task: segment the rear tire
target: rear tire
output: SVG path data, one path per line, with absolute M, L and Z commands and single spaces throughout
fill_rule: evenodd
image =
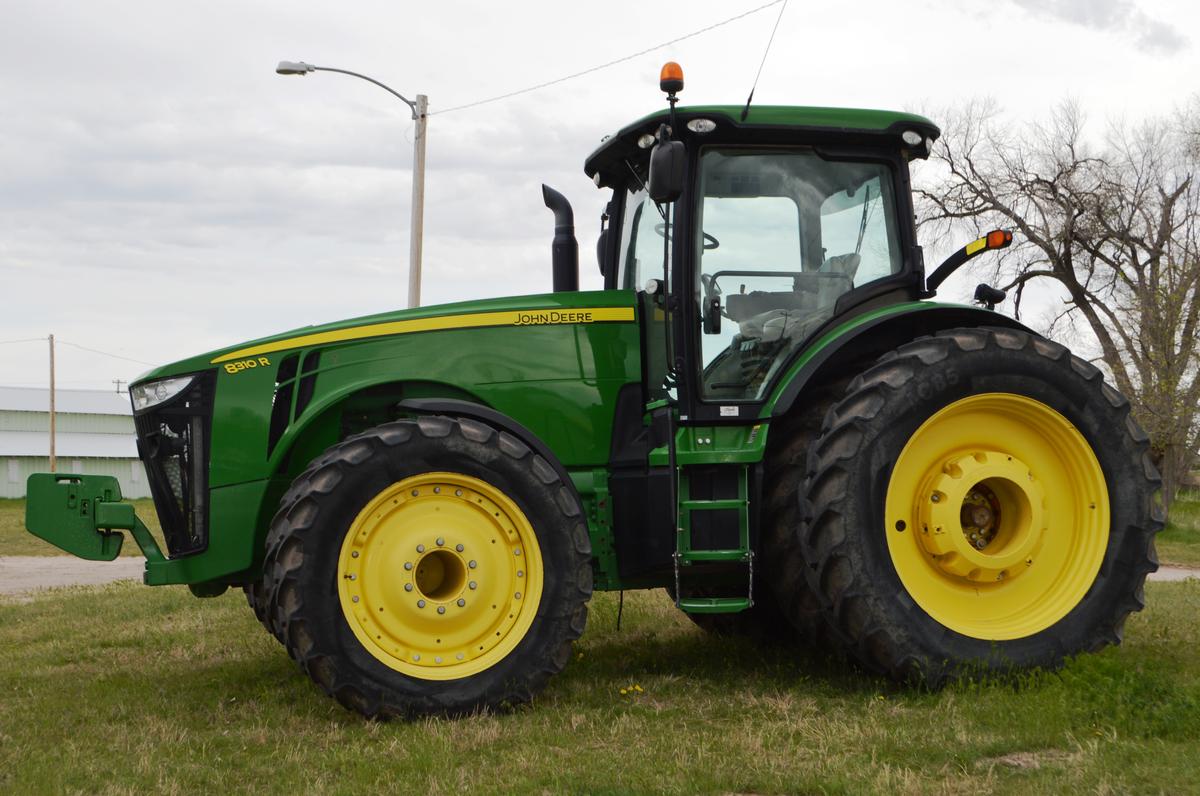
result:
M 426 417 L 382 425 L 332 447 L 313 471 L 297 481 L 297 500 L 277 517 L 266 564 L 269 611 L 290 654 L 321 688 L 345 706 L 370 718 L 432 714 L 457 715 L 525 703 L 570 660 L 571 642 L 583 633 L 592 583 L 590 543 L 577 501 L 552 467 L 513 436 L 473 420 Z
M 1148 439 L 1131 417 L 1128 401 L 1104 383 L 1100 372 L 1059 345 L 1018 331 L 1002 329 L 955 329 L 899 347 L 851 383 L 846 397 L 829 411 L 808 463 L 803 552 L 791 555 L 791 567 L 803 567 L 829 622 L 849 654 L 869 669 L 936 687 L 948 678 L 1058 665 L 1069 656 L 1119 642 L 1127 615 L 1142 608 L 1144 577 L 1158 567 L 1152 539 L 1163 523 L 1153 497 L 1160 480 L 1148 456 Z

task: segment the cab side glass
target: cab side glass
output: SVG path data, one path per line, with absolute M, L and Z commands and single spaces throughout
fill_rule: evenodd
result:
M 703 319 L 707 309 L 719 306 L 724 324 L 705 323 L 700 330 L 703 396 L 709 400 L 761 400 L 777 371 L 806 340 L 832 318 L 839 298 L 850 290 L 898 273 L 902 266 L 896 218 L 897 210 L 891 168 L 884 162 L 827 161 L 811 150 L 745 150 L 710 148 L 703 152 L 700 163 L 698 222 L 693 243 L 699 264 L 696 299 Z

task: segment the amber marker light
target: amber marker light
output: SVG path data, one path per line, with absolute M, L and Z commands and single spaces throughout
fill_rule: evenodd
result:
M 671 61 L 667 61 L 663 66 L 660 72 L 660 89 L 664 92 L 670 94 L 674 94 L 682 91 L 684 84 L 683 71 L 681 67 L 678 63 Z
M 987 233 L 986 240 L 986 245 L 987 249 L 999 249 L 1004 248 L 1011 244 L 1013 240 L 1013 236 L 1010 231 L 1000 230 L 994 230 Z

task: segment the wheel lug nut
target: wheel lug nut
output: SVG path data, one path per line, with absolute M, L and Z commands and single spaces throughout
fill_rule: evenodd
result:
M 413 590 L 413 584 L 407 582 L 404 586 L 405 591 L 410 592 Z
M 515 549 L 514 551 L 514 555 L 516 556 L 520 556 L 522 554 L 521 553 L 520 549 Z
M 515 599 L 519 599 L 521 598 L 521 594 L 520 592 L 516 592 L 515 595 Z
M 414 567 L 413 566 L 412 562 L 405 562 L 404 567 L 405 570 L 410 570 Z
M 462 653 L 457 653 L 456 655 L 456 659 L 460 661 L 464 659 L 464 654 Z
M 360 601 L 360 600 L 359 596 L 355 595 L 352 598 L 352 602 L 356 603 Z
M 474 569 L 477 565 L 475 560 L 472 560 L 468 562 L 469 569 L 470 568 Z
M 940 495 L 937 493 L 933 493 L 930 498 L 931 502 L 937 503 L 940 502 Z
M 421 599 L 416 602 L 418 603 L 417 604 L 418 608 L 424 608 L 426 604 L 426 600 Z
M 460 607 L 464 607 L 465 605 L 465 599 L 461 598 L 460 597 L 457 601 L 457 605 Z
M 423 553 L 426 547 L 422 544 L 418 544 L 416 547 L 416 552 L 421 553 Z
M 477 584 L 474 580 L 469 582 L 469 587 L 471 590 L 475 590 L 477 588 Z
M 455 492 L 455 496 L 461 497 L 463 493 L 461 489 L 456 489 Z
M 523 577 L 523 573 L 524 574 L 522 570 L 518 570 L 516 574 L 517 574 L 517 577 Z
M 460 543 L 456 545 L 456 551 L 459 552 L 463 552 L 464 550 L 464 545 Z
M 351 555 L 353 559 L 354 558 L 358 558 L 359 556 L 359 552 L 357 551 L 352 551 Z
M 436 487 L 436 485 L 433 490 L 435 494 L 440 494 L 440 487 Z
M 414 654 L 413 656 L 413 660 L 415 661 L 419 661 L 422 657 L 418 654 Z
M 443 546 L 444 544 L 444 538 L 440 537 L 439 536 L 436 540 L 436 544 L 439 546 Z
M 440 614 L 444 614 L 445 612 L 445 607 L 440 605 L 437 609 L 437 613 Z

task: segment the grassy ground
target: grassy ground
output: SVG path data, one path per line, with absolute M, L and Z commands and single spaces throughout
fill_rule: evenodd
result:
M 0 555 L 65 555 L 62 550 L 30 534 L 25 528 L 24 520 L 26 503 L 24 499 L 0 499 Z M 134 506 L 139 517 L 150 529 L 155 538 L 162 544 L 162 537 L 158 518 L 151 499 L 129 500 Z M 142 554 L 130 535 L 126 534 L 126 540 L 122 547 L 122 555 L 126 556 Z
M 1167 527 L 1156 537 L 1156 544 L 1160 559 L 1165 563 L 1172 563 L 1191 566 L 1200 566 L 1200 491 L 1180 492 L 1171 508 Z
M 1060 673 L 1031 675 L 1019 683 L 957 686 L 936 694 L 901 690 L 822 660 L 703 636 L 657 592 L 627 595 L 623 630 L 615 629 L 615 596 L 597 595 L 589 628 L 566 672 L 554 679 L 532 707 L 507 715 L 388 724 L 367 724 L 323 696 L 254 621 L 240 593 L 202 602 L 177 589 L 120 585 L 56 592 L 24 604 L 0 604 L 0 793 L 248 792 L 357 793 L 405 791 L 421 793 L 510 792 L 665 793 L 758 792 L 902 793 L 1171 792 L 1194 790 L 1200 783 L 1200 626 L 1200 582 L 1149 585 L 1149 609 L 1128 622 L 1125 646 L 1076 660 Z

